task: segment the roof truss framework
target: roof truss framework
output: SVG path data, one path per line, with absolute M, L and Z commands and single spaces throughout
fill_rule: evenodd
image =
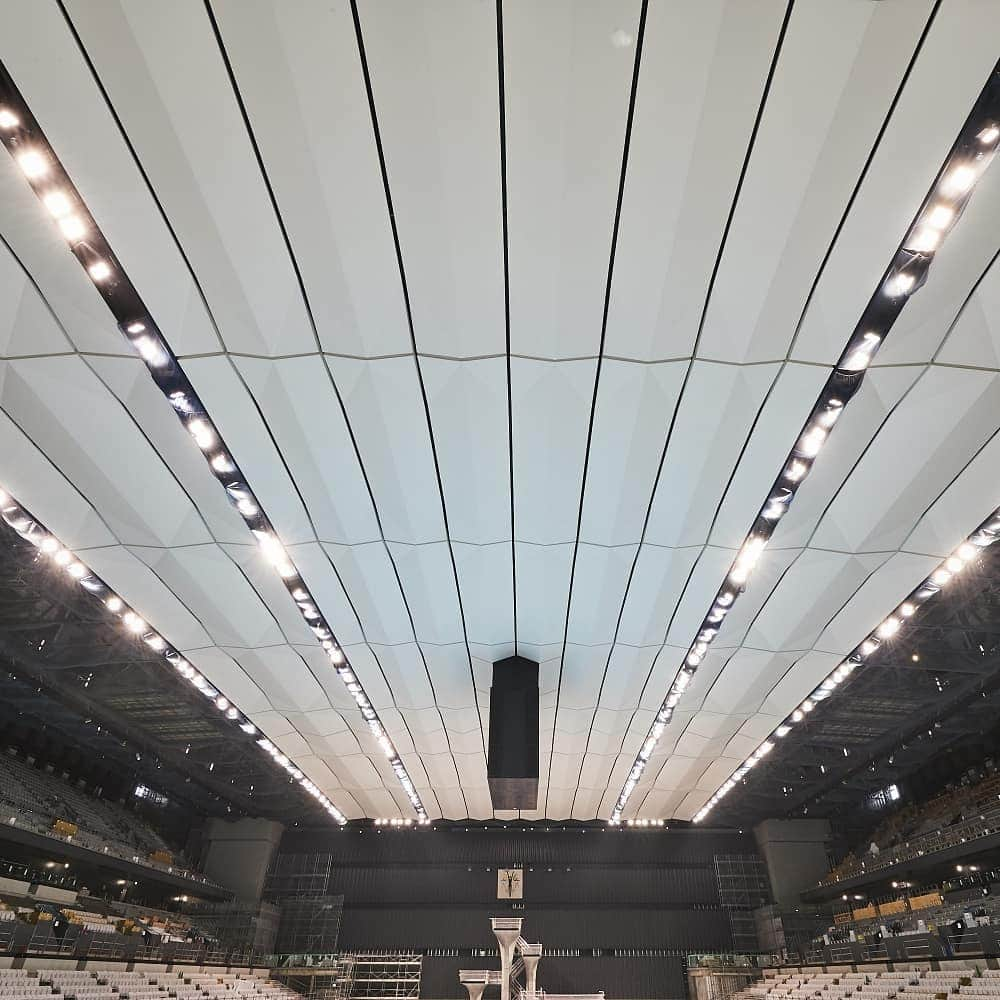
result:
M 349 656 L 433 816 L 491 816 L 483 752 L 490 662 L 517 651 L 543 664 L 541 816 L 607 816 L 654 714 L 817 391 L 995 61 L 989 11 L 970 3 L 849 4 L 761 3 L 502 5 L 503 97 L 496 8 L 442 3 L 388 16 L 378 5 L 267 4 L 94 5 L 11 3 L 2 58 L 191 378 Z M 0 478 L 261 726 L 351 816 L 409 814 L 409 804 L 365 736 L 324 660 L 304 670 L 315 644 L 181 430 L 11 162 L 0 163 L 1 276 L 11 307 L 0 342 L 0 442 L 13 459 Z M 856 398 L 684 701 L 633 810 L 690 819 L 739 760 L 999 499 L 989 470 L 995 465 L 1000 337 L 992 321 L 1000 180 L 989 173 Z

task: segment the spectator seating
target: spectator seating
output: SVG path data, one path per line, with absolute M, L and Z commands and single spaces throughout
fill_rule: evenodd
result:
M 188 974 L 183 971 L 153 972 L 108 970 L 92 971 L 45 969 L 34 971 L 28 969 L 0 970 L 0 999 L 5 1000 L 35 1000 L 57 996 L 69 1000 L 185 1000 L 233 1000 L 234 996 L 249 997 L 265 997 L 269 1000 L 299 1000 L 299 994 L 262 977 L 202 973 Z
M 859 874 L 882 868 L 929 853 L 1000 832 L 1000 774 L 990 773 L 973 782 L 946 790 L 927 802 L 910 804 L 896 811 L 867 837 L 863 846 L 845 856 L 822 881 L 820 885 L 829 885 Z
M 70 838 L 74 844 L 152 867 L 168 868 L 175 874 L 194 874 L 189 863 L 176 855 L 176 851 L 150 826 L 118 803 L 92 797 L 67 781 L 32 767 L 8 753 L 0 758 L 0 820 L 50 836 L 60 835 L 52 828 L 57 821 L 69 822 L 78 829 Z M 177 857 L 173 864 L 167 865 L 152 858 L 154 854 Z
M 766 970 L 763 979 L 751 984 L 733 995 L 729 1000 L 785 1000 L 849 998 L 856 1000 L 945 1000 L 963 998 L 974 1000 L 994 1000 L 1000 996 L 1000 969 L 971 970 L 967 969 L 919 970 L 902 971 L 786 974 L 778 970 Z

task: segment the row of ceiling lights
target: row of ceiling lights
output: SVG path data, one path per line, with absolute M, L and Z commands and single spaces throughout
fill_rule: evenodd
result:
M 143 360 L 152 377 L 207 460 L 212 471 L 255 538 L 265 559 L 275 568 L 307 624 L 322 645 L 331 663 L 358 707 L 369 731 L 386 757 L 421 823 L 428 822 L 426 810 L 398 752 L 316 603 L 281 542 L 181 366 L 107 242 L 4 67 L 0 66 L 0 139 L 14 159 L 118 321 L 119 328 Z M 274 743 L 262 737 L 257 744 L 283 768 L 299 771 Z M 148 627 L 116 597 L 125 626 L 140 634 Z M 347 819 L 324 795 L 319 801 L 339 823 Z M 152 632 L 153 649 L 167 649 L 166 639 Z M 188 665 L 192 681 L 199 675 Z M 300 780 L 307 789 L 311 783 L 303 776 Z
M 975 186 L 996 153 L 1000 132 L 1000 72 L 995 69 L 951 151 L 936 184 L 908 232 L 829 377 L 716 596 L 680 668 L 631 767 L 612 814 L 611 823 L 618 823 L 676 708 L 737 598 L 745 591 L 753 569 L 844 410 L 861 385 L 864 374 L 911 295 L 924 284 L 933 256 L 965 208 Z M 781 736 L 850 675 L 859 662 L 856 651 L 829 675 L 816 692 L 771 734 Z M 696 814 L 695 821 L 703 820 L 722 796 L 774 747 L 770 737 L 757 748 Z M 922 587 L 936 593 L 953 572 L 946 564 Z M 899 628 L 900 618 L 892 615 L 879 628 L 890 631 Z M 961 568 L 965 560 L 957 554 L 953 558 Z
M 257 727 L 242 713 L 132 608 L 79 558 L 68 549 L 23 506 L 4 489 L 0 489 L 0 516 L 7 525 L 104 605 L 108 613 L 118 619 L 125 631 L 140 639 L 211 702 L 229 720 L 250 737 L 260 736 Z M 278 765 L 339 822 L 346 822 L 345 818 L 321 790 L 301 772 L 289 758 L 279 752 L 264 740 L 259 740 L 260 745 L 269 753 Z
M 980 549 L 991 545 L 1000 538 L 1000 509 L 998 509 L 949 557 L 864 639 L 827 677 L 772 733 L 734 772 L 719 788 L 694 818 L 699 821 L 746 776 L 748 772 L 775 747 L 774 739 L 784 737 L 824 700 L 878 649 L 882 643 L 894 637 L 921 606 L 938 594 L 947 583 L 977 557 Z

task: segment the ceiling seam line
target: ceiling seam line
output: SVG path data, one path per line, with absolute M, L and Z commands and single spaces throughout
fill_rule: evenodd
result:
M 243 374 L 231 359 L 228 359 L 234 373 L 252 404 L 265 430 L 290 484 L 298 499 L 313 535 L 313 540 L 318 546 L 328 564 L 336 577 L 361 632 L 364 637 L 366 633 L 353 598 L 349 592 L 325 545 L 320 541 L 314 520 L 295 476 L 287 461 L 260 403 Z M 394 690 L 386 675 L 380 658 L 365 638 L 365 643 L 374 658 L 392 702 L 392 706 L 399 716 L 412 744 L 413 738 L 409 724 L 400 711 Z M 382 546 L 386 552 L 395 573 L 403 602 L 407 604 L 395 562 L 383 537 Z M 373 768 L 383 782 L 383 786 L 395 803 L 395 798 L 392 794 L 392 789 L 376 764 L 372 762 Z M 332 376 L 328 371 L 328 376 L 339 402 L 340 398 L 339 390 L 332 383 Z M 299 546 L 314 543 L 294 543 L 286 547 L 292 551 Z M 376 522 L 381 530 L 381 522 L 376 508 L 375 512 Z M 362 473 L 367 483 L 367 474 L 362 465 Z M 347 417 L 342 405 L 342 412 L 347 425 Z M 353 440 L 353 429 L 348 426 L 348 430 Z M 374 498 L 370 495 L 374 508 Z M 416 643 L 416 635 L 414 630 L 414 640 Z M 360 466 L 360 453 L 358 458 Z
M 210 306 L 206 294 L 161 202 L 121 119 L 80 36 L 63 0 L 56 0 L 59 9 L 95 85 L 103 98 L 105 108 L 111 116 L 153 203 L 182 261 L 202 304 L 221 350 L 225 351 L 225 345 L 213 311 Z
M 158 573 L 151 567 L 133 555 L 144 568 L 149 571 L 164 588 L 198 623 L 211 643 L 209 647 L 197 647 L 196 651 L 204 649 L 218 650 L 226 657 L 270 705 L 270 696 L 232 653 L 228 651 L 230 647 L 217 641 L 201 619 L 174 590 L 172 586 Z M 130 551 L 133 546 L 120 540 L 116 533 L 107 523 L 89 498 L 65 474 L 60 467 L 40 444 L 30 437 L 17 419 L 10 413 L 5 404 L 0 404 L 0 409 L 24 438 L 80 498 L 101 522 L 116 541 L 112 548 Z M 280 623 L 241 566 L 226 552 L 225 545 L 212 537 L 213 541 L 205 544 L 212 545 L 225 555 L 251 588 L 274 621 L 276 626 L 287 641 L 276 647 L 272 645 L 262 648 L 279 648 L 286 646 L 294 651 L 295 655 L 304 662 L 307 669 L 312 674 L 311 669 L 294 642 L 286 636 Z M 330 709 L 338 714 L 342 714 L 339 708 L 330 703 Z M 353 735 L 353 728 L 345 717 L 344 722 Z M 260 647 L 239 647 L 251 652 Z M 313 675 L 322 690 L 322 683 Z M 183 686 L 179 690 L 185 690 Z
M 790 356 L 796 345 L 817 288 L 830 258 L 876 155 L 930 31 L 943 0 L 934 0 L 934 4 L 919 36 L 891 101 L 861 171 L 818 269 L 799 315 L 786 356 Z
M 694 342 L 664 441 L 656 474 L 651 490 L 639 543 L 629 576 L 631 581 L 650 519 L 656 493 L 687 386 L 692 372 L 703 332 L 712 295 L 758 134 L 794 5 L 795 0 L 787 0 L 784 14 L 777 35 L 773 52 L 736 184 L 706 289 Z M 623 736 L 623 749 L 638 709 L 638 702 Z M 677 600 L 670 621 L 674 618 L 683 598 L 683 590 Z M 642 689 L 645 690 L 656 664 L 655 657 Z M 620 615 L 623 615 L 628 596 L 626 588 L 620 607 Z M 614 770 L 614 765 L 610 771 L 602 802 L 611 784 L 611 774 Z M 588 749 L 596 715 L 596 708 L 588 734 Z M 685 590 L 694 570 L 694 565 L 688 575 Z
M 499 153 L 504 289 L 505 350 L 506 364 L 506 396 L 508 424 L 508 468 L 510 503 L 513 626 L 514 656 L 518 655 L 517 586 L 515 510 L 514 491 L 514 439 L 512 398 L 509 237 L 507 173 L 507 151 L 505 89 L 505 60 L 502 0 L 496 0 L 495 9 L 497 39 L 498 77 Z
M 545 793 L 544 813 L 547 814 L 561 698 L 561 691 L 572 606 L 573 592 L 587 488 L 587 479 L 606 338 L 616 250 L 618 241 L 628 164 L 648 6 L 648 0 L 641 0 L 622 150 L 602 310 L 601 324 L 587 432 L 581 473 L 575 535 L 568 584 L 556 693 Z M 578 780 L 572 799 L 570 813 L 572 817 L 579 788 Z
M 323 351 L 313 311 L 296 255 L 265 165 L 235 73 L 227 52 L 221 32 L 209 0 L 203 0 L 206 13 L 251 147 L 264 185 L 291 265 L 293 269 L 312 335 L 330 382 L 338 399 L 346 423 L 347 419 L 342 400 Z M 318 542 L 318 532 L 311 512 L 305 498 L 264 413 L 263 407 L 251 390 L 243 373 L 225 350 L 228 363 L 252 402 L 274 448 L 275 452 L 298 499 L 314 537 Z M 390 694 L 394 708 L 402 722 L 412 745 L 413 739 L 408 722 L 400 711 L 394 691 L 386 676 L 379 657 L 369 645 L 369 649 L 374 658 L 385 685 Z M 343 583 L 342 579 L 325 547 L 321 546 L 324 556 L 334 572 L 360 627 L 360 620 L 354 602 Z M 395 804 L 395 797 L 379 766 L 372 762 L 372 767 Z M 356 453 L 367 484 L 367 476 L 360 458 L 360 452 Z M 317 678 L 318 683 L 329 701 L 329 695 Z M 436 800 L 436 794 L 428 782 L 427 786 Z M 350 430 L 352 441 L 354 436 Z
M 934 366 L 934 360 L 943 349 L 963 313 L 975 295 L 982 282 L 1000 256 L 999 249 L 989 261 L 974 282 L 942 334 L 938 346 L 928 362 L 923 365 L 922 370 L 883 417 L 866 444 L 824 507 L 799 553 L 790 565 L 789 569 L 808 551 L 818 551 L 810 548 L 810 543 L 815 536 L 828 512 L 846 486 L 851 476 L 874 445 L 881 432 L 905 401 Z M 899 548 L 880 564 L 879 569 L 890 561 L 892 557 L 905 552 L 902 547 L 924 519 L 961 475 L 965 473 L 989 444 L 1000 432 L 999 426 L 975 451 L 965 463 L 937 493 L 915 520 L 913 527 L 907 534 Z M 860 584 L 852 594 L 832 615 L 823 631 L 857 594 L 860 589 Z M 752 627 L 757 618 L 763 611 L 778 585 L 774 584 L 747 630 Z M 721 676 L 721 671 L 705 694 L 706 699 Z M 781 679 L 797 664 L 797 660 L 788 667 Z M 843 553 L 847 555 L 874 554 L 870 553 Z M 686 725 L 678 739 L 688 730 Z M 735 649 L 743 648 L 742 641 Z M 657 772 L 658 777 L 666 761 Z M 863 583 L 873 575 L 873 570 Z M 729 664 L 730 656 L 723 668 Z
M 153 454 L 189 501 L 191 507 L 212 541 L 203 544 L 212 545 L 226 557 L 247 583 L 269 615 L 290 648 L 296 647 L 286 633 L 283 626 L 245 570 L 232 556 L 223 542 L 218 538 L 185 485 L 125 403 L 94 368 L 88 359 L 75 349 L 66 356 L 77 356 L 117 403 L 129 422 L 146 442 Z M 87 505 L 116 541 L 117 546 L 129 551 L 133 548 L 151 548 L 137 543 L 128 543 L 120 538 L 89 498 L 65 474 L 59 466 L 25 429 L 3 404 L 0 408 L 26 440 L 45 458 L 48 463 Z M 0 239 L 32 285 L 43 304 L 69 343 L 74 343 L 51 303 L 21 259 L 1 233 Z M 214 638 L 200 617 L 159 573 L 139 558 L 141 562 L 203 629 L 209 638 Z M 301 653 L 296 652 L 321 689 L 326 690 Z M 234 657 L 230 657 L 244 675 L 250 676 Z M 163 552 L 171 552 L 177 547 L 168 545 L 160 547 Z M 266 694 L 252 678 L 254 684 L 266 699 Z M 213 639 L 214 648 L 223 648 Z M 340 711 L 330 702 L 330 709 Z
M 976 451 L 969 460 L 963 467 L 939 492 L 937 496 L 928 506 L 917 520 L 918 522 L 923 519 L 941 497 L 973 463 L 978 457 L 989 445 L 994 440 L 1000 437 L 1000 425 Z M 834 613 L 828 621 L 823 631 L 831 624 L 834 618 L 846 608 L 847 604 L 855 597 L 870 577 L 890 560 L 887 559 L 867 575 L 864 581 L 862 581 Z M 787 675 L 797 664 L 802 657 L 800 656 L 791 664 L 782 675 L 771 687 L 768 691 L 763 700 L 765 701 L 772 694 L 774 690 L 784 679 Z M 814 646 L 801 655 L 804 656 L 809 652 L 818 651 Z M 706 699 L 710 692 L 711 688 L 705 694 Z M 905 593 L 910 593 L 912 588 Z M 741 646 L 735 649 L 744 648 Z M 835 654 L 834 655 L 841 656 L 841 654 Z M 716 677 L 716 681 L 720 678 Z
M 204 290 L 163 205 L 160 200 L 136 150 L 85 45 L 65 5 L 64 0 L 56 0 L 58 7 L 95 84 L 103 98 L 105 107 L 111 116 L 153 203 L 177 251 L 183 262 L 208 318 L 212 329 L 223 353 L 226 353 L 224 341 L 214 314 Z M 267 602 L 260 598 L 264 606 L 268 607 Z
M 469 678 L 478 720 L 484 759 L 486 755 L 486 737 L 482 730 L 482 717 L 473 665 L 459 577 L 450 530 L 442 477 L 438 457 L 429 403 L 420 363 L 412 311 L 397 221 L 395 214 L 371 77 L 364 40 L 359 9 L 355 0 L 350 0 L 356 43 L 362 72 L 390 227 L 392 235 L 412 352 L 413 361 L 423 406 L 427 434 L 433 462 L 448 550 L 469 670 Z M 459 782 L 458 787 L 469 815 L 465 791 L 446 725 L 445 733 Z M 429 682 L 434 691 L 433 681 L 428 672 Z
M 317 789 L 316 788 L 317 796 L 321 801 L 325 809 L 326 807 L 328 812 L 332 809 L 335 809 L 335 807 L 330 806 L 329 801 L 326 797 L 321 794 L 321 790 Z M 122 272 L 122 276 L 127 283 L 133 294 L 138 298 L 138 292 L 132 284 L 130 280 L 127 275 Z M 4 70 L 4 76 L 6 81 L 6 85 L 12 87 L 16 92 L 16 88 Z M 110 310 L 112 305 L 108 301 L 105 295 L 105 303 Z M 71 179 L 66 175 L 65 179 L 68 184 L 72 185 Z M 308 664 L 303 661 L 307 669 L 311 674 L 311 669 Z M 91 220 L 97 229 L 96 219 L 95 221 L 91 215 Z M 30 108 L 29 110 L 25 104 L 25 109 L 30 116 Z M 118 318 L 112 310 L 112 314 L 117 321 Z M 103 234 L 100 234 L 99 228 L 98 231 L 102 240 L 104 239 Z M 18 93 L 18 100 L 23 101 L 23 97 L 22 99 Z M 145 309 L 144 303 L 140 306 L 144 311 Z M 296 654 L 301 658 L 301 654 L 296 650 Z M 59 165 L 60 170 L 64 169 L 60 163 Z M 54 151 L 52 151 L 52 156 L 55 157 Z M 113 254 L 109 247 L 108 252 Z M 74 191 L 78 196 L 78 192 L 76 192 L 74 187 Z M 47 143 L 48 139 L 43 139 Z M 89 209 L 86 209 L 88 213 L 89 215 Z M 149 370 L 148 365 L 146 370 Z M 333 708 L 332 703 L 330 708 Z M 324 690 L 324 694 L 326 694 L 325 689 Z M 152 374 L 151 370 L 150 372 L 151 376 Z M 266 603 L 264 607 L 267 607 Z M 268 609 L 269 613 L 270 611 L 269 607 Z M 186 375 L 185 380 L 186 382 Z
M 957 690 L 950 701 L 940 710 L 927 709 L 920 714 L 919 721 L 911 724 L 902 740 L 909 740 L 918 730 L 922 730 L 930 721 L 936 721 L 933 716 L 952 715 L 964 704 L 971 702 L 977 694 L 988 686 L 996 687 L 1000 682 L 1000 665 L 994 657 L 995 664 L 992 670 L 983 675 L 970 675 L 970 680 L 961 689 Z M 819 792 L 814 791 L 798 797 L 796 803 L 788 808 L 790 812 L 807 803 L 809 799 L 823 795 L 832 785 L 852 778 L 865 769 L 867 763 L 861 763 L 854 767 L 849 767 L 834 774 L 819 782 Z M 884 736 L 876 742 L 874 753 L 878 754 L 882 747 L 894 744 L 899 741 L 899 737 L 888 738 Z
M 810 292 L 802 309 L 786 354 L 786 363 L 788 363 L 804 321 L 815 290 L 819 282 L 852 206 L 863 183 L 883 137 L 921 50 L 923 44 L 929 32 L 941 0 L 937 0 L 924 26 L 908 62 L 905 70 L 866 159 L 859 177 L 849 198 L 813 281 Z
M 270 180 L 235 73 L 227 52 L 221 30 L 216 19 L 209 0 L 204 0 L 204 5 L 249 141 L 292 267 L 294 272 L 317 351 L 323 360 L 328 380 L 335 394 L 350 435 L 381 533 L 381 520 L 353 429 L 347 416 L 346 408 L 323 349 L 310 300 L 294 249 L 278 203 L 277 197 Z M 275 439 L 261 407 L 235 364 L 229 360 L 255 405 L 298 496 L 317 540 L 318 536 L 310 511 Z M 426 786 L 437 802 L 437 796 L 415 742 L 407 720 L 398 707 L 397 699 L 381 665 L 381 661 L 369 645 L 393 701 L 393 705 L 400 718 L 414 748 L 414 754 L 420 763 L 427 779 Z M 420 651 L 428 681 L 433 691 L 433 682 L 417 636 L 409 606 L 395 560 L 382 535 L 387 557 L 392 565 L 403 602 L 406 606 L 414 636 L 414 641 Z M 325 558 L 337 576 L 360 625 L 360 618 L 339 574 L 333 566 L 332 558 L 327 550 L 322 546 Z M 439 711 L 439 717 L 446 734 L 448 729 Z M 380 773 L 378 767 L 373 763 L 376 773 Z

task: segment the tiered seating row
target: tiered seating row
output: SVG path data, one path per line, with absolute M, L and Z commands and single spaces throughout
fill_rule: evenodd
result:
M 954 995 L 972 1000 L 994 1000 L 1000 996 L 1000 970 L 987 969 L 978 974 L 971 970 L 942 970 L 789 974 L 767 971 L 762 981 L 751 984 L 732 996 L 731 1000 L 833 1000 L 838 997 L 847 1000 L 924 1000 L 930 998 L 949 998 Z

